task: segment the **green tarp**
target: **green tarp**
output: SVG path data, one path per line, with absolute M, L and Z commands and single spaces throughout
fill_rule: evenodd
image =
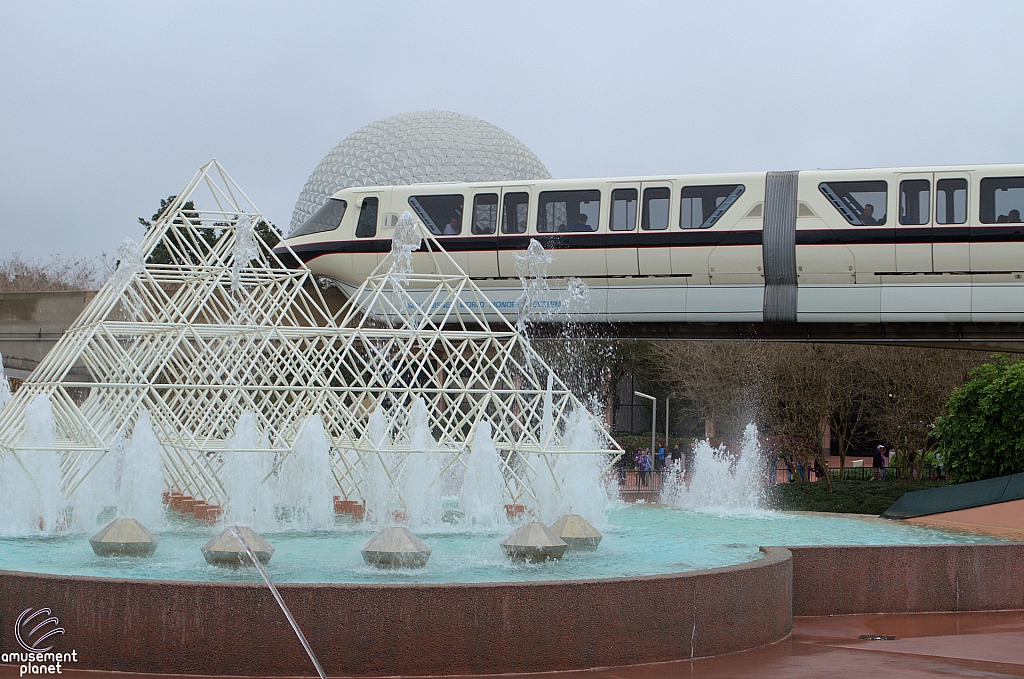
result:
M 881 515 L 882 518 L 903 519 L 959 510 L 1020 499 L 1024 499 L 1024 472 L 1018 474 L 925 490 L 906 493 Z

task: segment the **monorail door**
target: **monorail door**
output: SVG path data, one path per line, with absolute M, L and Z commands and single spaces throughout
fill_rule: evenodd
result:
M 379 223 L 382 212 L 386 212 L 389 205 L 381 206 L 381 193 L 357 193 L 353 202 L 359 211 L 356 217 L 355 236 L 358 247 L 353 253 L 353 274 L 361 279 L 371 274 L 376 268 L 380 260 L 386 255 L 384 244 L 381 240 L 382 235 Z M 389 231 L 387 235 L 388 239 L 394 231 Z
M 933 243 L 932 248 L 933 272 L 954 276 L 954 282 L 970 285 L 970 244 L 968 215 L 970 176 L 966 173 L 934 173 L 934 180 Z
M 968 218 L 970 175 L 963 172 L 935 172 L 933 176 L 932 244 L 933 280 L 943 285 L 941 296 L 944 300 L 943 319 L 951 321 L 970 321 L 973 297 L 970 258 L 970 236 Z
M 637 237 L 640 197 L 640 183 L 635 183 L 611 184 L 609 216 L 609 230 L 606 239 L 606 248 L 605 253 L 608 276 L 616 278 L 639 275 L 637 247 Z
M 529 245 L 528 227 L 530 216 L 531 197 L 529 186 L 521 187 L 506 187 L 501 193 L 499 224 L 497 239 L 497 252 L 498 274 L 501 278 L 515 280 L 517 276 L 515 265 L 517 254 L 521 255 Z
M 469 275 L 477 279 L 498 277 L 497 237 L 500 208 L 500 187 L 489 187 L 476 190 L 472 197 L 470 224 L 470 245 L 467 252 Z
M 912 174 L 901 174 L 898 179 L 898 208 L 895 229 L 896 271 L 901 274 L 924 274 L 933 272 L 932 245 L 932 198 L 934 187 L 934 177 L 932 173 L 916 173 Z

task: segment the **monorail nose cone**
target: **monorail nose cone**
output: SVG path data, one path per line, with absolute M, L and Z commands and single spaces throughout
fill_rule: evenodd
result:
M 425 565 L 432 551 L 426 544 L 408 529 L 404 527 L 391 527 L 384 530 L 372 539 L 362 548 L 361 553 L 365 562 L 370 565 L 380 568 L 419 568 Z
M 568 544 L 569 551 L 592 551 L 596 550 L 603 536 L 596 528 L 580 515 L 568 514 L 561 517 L 550 527 L 552 532 L 556 534 L 559 538 Z
M 120 518 L 111 522 L 88 540 L 95 554 L 99 556 L 131 556 L 148 557 L 153 555 L 160 541 L 158 537 L 139 522 L 132 518 Z
M 230 526 L 205 544 L 201 550 L 206 561 L 212 565 L 234 567 L 252 565 L 252 561 L 246 552 L 245 547 L 233 534 Z M 244 526 L 234 526 L 262 564 L 267 564 L 276 550 L 251 528 Z
M 567 543 L 561 539 L 550 529 L 542 523 L 537 521 L 532 521 L 521 526 L 501 542 L 502 547 L 508 557 L 515 560 L 521 560 L 531 562 L 540 562 L 561 559 L 568 547 Z

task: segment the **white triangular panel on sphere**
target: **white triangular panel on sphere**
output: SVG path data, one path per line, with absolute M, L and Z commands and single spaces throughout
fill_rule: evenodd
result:
M 565 453 L 618 456 L 622 450 L 534 351 L 524 333 L 488 304 L 482 292 L 412 216 L 406 213 L 396 227 L 392 251 L 340 309 L 333 313 L 314 277 L 287 246 L 266 241 L 273 229 L 215 159 L 202 167 L 136 246 L 128 240 L 120 249 L 117 271 L 0 413 L 0 458 L 11 456 L 26 471 L 39 467 L 26 458 L 46 452 L 59 456 L 62 493 L 69 498 L 118 442 L 131 434 L 143 410 L 149 413 L 169 488 L 210 504 L 230 504 L 226 463 L 253 454 L 263 483 L 310 464 L 293 464 L 296 442 L 309 422 L 319 417 L 336 487 L 330 490 L 347 498 L 387 497 L 385 504 L 404 511 L 421 500 L 407 497 L 409 476 L 428 474 L 427 485 L 439 484 L 454 465 L 466 465 L 468 446 L 484 421 L 500 458 L 509 502 L 559 490 L 558 459 Z M 53 416 L 53 436 L 45 452 L 31 434 L 26 410 L 40 395 L 49 400 Z M 80 360 L 93 379 L 73 378 L 70 370 Z M 89 390 L 80 406 L 68 394 L 75 387 Z M 239 432 L 241 420 L 257 431 Z

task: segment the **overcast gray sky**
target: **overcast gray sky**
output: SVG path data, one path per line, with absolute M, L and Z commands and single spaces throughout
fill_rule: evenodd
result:
M 177 192 L 204 161 L 216 156 L 271 221 L 286 229 L 296 197 L 314 167 L 337 142 L 369 122 L 408 110 L 443 109 L 476 116 L 508 130 L 534 151 L 556 177 L 907 165 L 1024 162 L 1024 3 L 855 2 L 817 3 L 529 3 L 458 3 L 8 2 L 0 0 L 0 258 L 19 251 L 33 257 L 113 253 L 123 237 L 142 237 L 136 218 L 153 214 L 161 197 Z

